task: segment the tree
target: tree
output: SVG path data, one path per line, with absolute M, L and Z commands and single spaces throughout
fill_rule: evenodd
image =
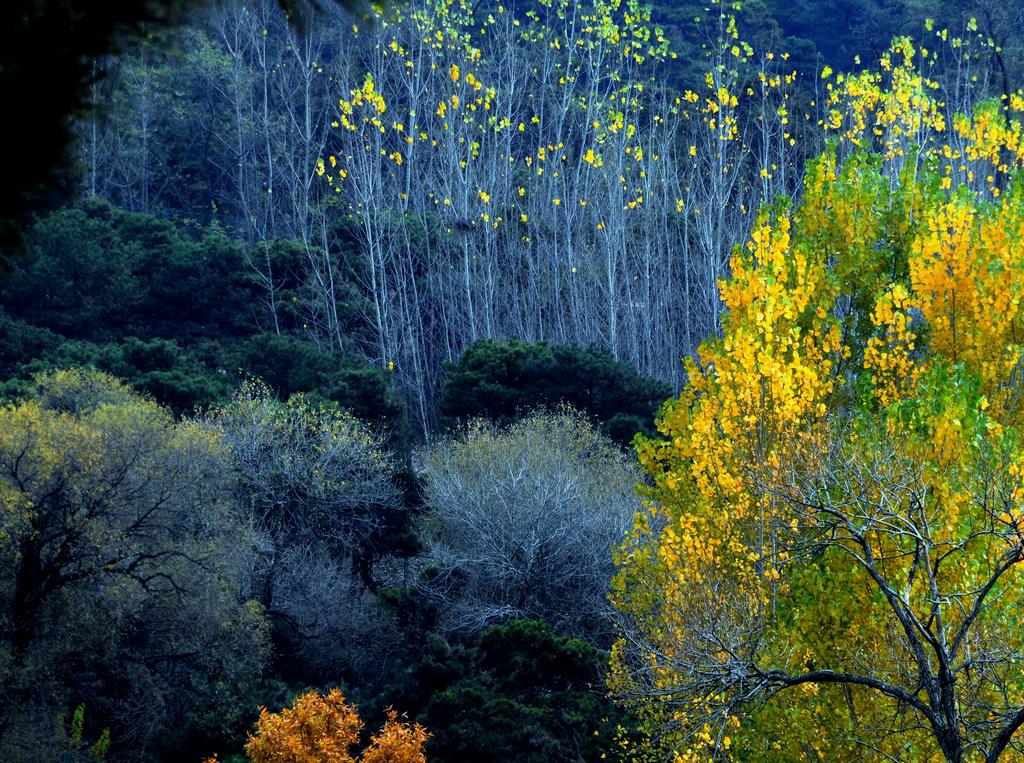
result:
M 856 57 L 873 62 L 885 51 L 894 36 L 918 31 L 908 25 L 908 2 L 904 0 L 828 0 L 815 6 L 813 10 L 792 0 L 775 0 L 772 11 L 783 32 L 792 39 L 811 44 L 812 50 L 804 51 L 798 63 L 812 73 L 826 64 L 845 71 L 854 66 Z M 937 4 L 932 3 L 932 15 Z M 829 23 L 823 24 L 822 19 L 829 19 Z
M 39 759 L 51 743 L 52 719 L 74 699 L 85 702 L 94 716 L 109 726 L 113 748 L 128 751 L 152 748 L 158 736 L 192 710 L 202 708 L 230 714 L 240 694 L 257 678 L 268 655 L 263 610 L 238 592 L 247 588 L 255 541 L 233 499 L 228 482 L 229 456 L 220 439 L 192 423 L 176 423 L 168 412 L 98 372 L 70 370 L 39 377 L 31 397 L 0 407 L 0 647 L 0 683 L 7 698 L 0 719 L 0 749 L 5 759 Z
M 792 190 L 797 177 L 783 168 L 800 126 L 788 126 L 786 93 L 796 76 L 764 51 L 762 88 L 742 87 L 741 69 L 750 69 L 755 58 L 725 7 L 712 15 L 706 73 L 697 89 L 677 94 L 659 86 L 669 42 L 642 3 L 587 2 L 581 7 L 559 0 L 555 7 L 482 9 L 456 0 L 432 0 L 382 20 L 384 32 L 366 46 L 352 43 L 353 62 L 343 79 L 348 86 L 316 170 L 339 192 L 325 214 L 349 221 L 364 262 L 356 281 L 368 306 L 366 321 L 374 340 L 365 350 L 375 363 L 394 368 L 412 414 L 429 432 L 442 365 L 479 340 L 512 337 L 603 348 L 643 373 L 678 385 L 678 357 L 716 327 L 716 288 L 730 251 L 765 188 Z M 758 179 L 750 158 L 752 138 L 775 137 L 770 150 L 780 170 Z
M 102 204 L 103 213 L 90 215 L 85 209 L 66 209 L 43 218 L 32 228 L 29 238 L 30 261 L 13 273 L 10 283 L 4 283 L 5 301 L 12 315 L 75 338 L 87 338 L 89 334 L 127 323 L 145 293 L 138 278 L 140 250 L 123 242 L 105 214 L 110 208 Z
M 219 225 L 245 241 L 249 299 L 235 311 L 269 334 L 300 338 L 334 361 L 338 350 L 384 372 L 425 440 L 437 426 L 444 366 L 477 340 L 512 338 L 601 348 L 647 377 L 681 387 L 680 357 L 717 328 L 717 284 L 760 199 L 799 187 L 793 157 L 816 154 L 817 125 L 788 98 L 799 82 L 790 65 L 766 48 L 772 27 L 763 2 L 724 3 L 708 14 L 692 2 L 681 9 L 686 26 L 707 39 L 706 55 L 678 57 L 695 60 L 698 82 L 681 94 L 666 86 L 667 38 L 642 4 L 594 0 L 581 9 L 561 0 L 558 7 L 474 7 L 459 0 L 429 0 L 379 16 L 373 35 L 348 22 L 311 24 L 296 35 L 269 0 L 219 7 L 174 37 L 174 50 L 142 44 L 98 65 L 112 113 L 82 123 L 83 157 L 95 192 L 121 206 Z M 150 296 L 176 301 L 222 283 L 215 256 L 182 294 L 168 288 Z M 627 441 L 636 422 L 626 421 L 613 435 Z M 760 40 L 756 50 L 741 39 L 740 26 Z
M 187 343 L 213 335 L 223 341 L 252 334 L 259 317 L 254 311 L 256 293 L 249 280 L 241 247 L 214 226 L 204 229 L 184 223 L 175 225 L 150 215 L 125 212 L 95 198 L 44 216 L 26 233 L 26 246 L 29 256 L 4 282 L 0 294 L 9 314 L 68 337 L 102 342 L 137 335 L 147 338 L 160 337 Z
M 323 695 L 313 690 L 297 697 L 291 706 L 273 714 L 261 707 L 255 733 L 250 735 L 245 751 L 253 763 L 373 763 L 427 763 L 422 747 L 430 735 L 421 725 L 403 723 L 393 711 L 388 711 L 385 726 L 371 739 L 367 748 L 358 756 L 352 756 L 351 748 L 357 745 L 363 725 L 354 706 L 347 703 L 339 689 L 333 689 Z
M 564 410 L 555 414 L 536 412 L 505 429 L 477 419 L 456 436 L 436 442 L 422 454 L 422 486 L 429 511 L 424 540 L 428 561 L 436 572 L 423 582 L 425 592 L 443 603 L 442 615 L 449 630 L 475 633 L 486 626 L 512 619 L 534 618 L 547 620 L 560 632 L 597 638 L 602 631 L 611 566 L 606 550 L 622 538 L 635 507 L 634 487 L 638 476 L 624 454 L 575 412 Z
M 254 593 L 269 613 L 282 653 L 302 666 L 344 663 L 353 649 L 338 648 L 338 642 L 360 629 L 373 634 L 378 619 L 365 594 L 378 586 L 373 567 L 380 556 L 378 544 L 407 521 L 392 459 L 384 449 L 382 436 L 350 414 L 330 404 L 317 404 L 300 395 L 281 403 L 262 382 L 245 382 L 232 401 L 210 411 L 204 420 L 231 448 L 235 491 L 251 522 L 267 540 L 260 549 Z
M 637 431 L 650 431 L 657 408 L 669 392 L 668 385 L 639 375 L 631 365 L 615 359 L 610 352 L 596 348 L 580 348 L 568 345 L 550 345 L 544 342 L 480 340 L 467 348 L 457 361 L 447 366 L 440 406 L 443 415 L 461 422 L 482 416 L 500 423 L 509 423 L 536 408 L 567 404 L 598 419 L 605 434 L 626 445 Z
M 1023 751 L 1018 731 L 1024 721 L 1021 638 L 1015 615 L 1021 605 L 1024 533 L 1019 366 L 1024 265 L 1020 125 L 1024 101 L 981 105 L 972 115 L 946 115 L 912 62 L 915 50 L 899 40 L 879 73 L 844 81 L 833 101 L 835 127 L 846 132 L 808 170 L 802 203 L 764 211 L 746 248 L 733 256 L 731 278 L 723 287 L 723 336 L 705 342 L 682 396 L 665 407 L 658 425 L 662 436 L 641 442 L 640 461 L 654 482 L 630 540 L 619 549 L 613 598 L 626 621 L 613 655 L 612 687 L 646 714 L 651 734 L 683 760 L 792 757 L 985 760 Z

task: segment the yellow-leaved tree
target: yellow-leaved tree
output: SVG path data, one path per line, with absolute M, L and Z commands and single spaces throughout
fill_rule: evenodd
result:
M 966 116 L 944 115 L 931 83 L 917 74 L 910 42 L 897 41 L 878 74 L 840 80 L 831 98 L 837 141 L 808 168 L 802 201 L 763 211 L 745 249 L 736 252 L 722 290 L 722 335 L 707 341 L 688 366 L 689 386 L 662 409 L 658 438 L 639 440 L 638 455 L 650 479 L 644 508 L 618 554 L 612 596 L 624 626 L 613 652 L 610 685 L 644 720 L 652 742 L 637 760 L 992 760 L 1024 758 L 1024 630 L 1024 450 L 1020 376 L 1024 334 L 1024 199 L 1020 181 L 1019 97 L 982 105 Z

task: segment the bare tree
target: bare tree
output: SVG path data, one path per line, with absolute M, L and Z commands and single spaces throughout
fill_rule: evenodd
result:
M 437 569 L 425 585 L 428 594 L 443 602 L 448 628 L 470 632 L 513 618 L 541 618 L 563 631 L 591 636 L 601 633 L 607 608 L 606 593 L 612 572 L 611 549 L 623 536 L 638 503 L 634 490 L 639 476 L 630 460 L 577 413 L 565 410 L 554 414 L 538 412 L 503 430 L 478 419 L 454 438 L 437 442 L 422 455 L 426 501 L 432 512 L 424 534 L 428 563 Z
M 557 11 L 525 17 L 503 6 L 454 12 L 451 0 L 425 0 L 380 17 L 373 34 L 353 31 L 351 19 L 325 18 L 299 32 L 289 27 L 271 0 L 222 4 L 184 37 L 189 75 L 208 109 L 165 115 L 166 86 L 142 59 L 121 76 L 133 107 L 120 126 L 88 137 L 95 146 L 122 144 L 123 186 L 138 188 L 140 119 L 185 151 L 203 133 L 213 142 L 205 151 L 222 181 L 217 212 L 252 244 L 250 263 L 264 294 L 258 325 L 275 332 L 296 332 L 327 351 L 342 348 L 390 371 L 417 427 L 427 438 L 434 427 L 443 367 L 479 338 L 520 338 L 599 347 L 678 388 L 684 382 L 680 359 L 718 327 L 718 282 L 760 202 L 779 192 L 793 193 L 799 176 L 790 167 L 797 140 L 785 105 L 795 77 L 781 58 L 762 51 L 757 94 L 748 83 L 754 53 L 733 54 L 736 30 L 716 13 L 707 22 L 709 79 L 695 92 L 677 92 L 658 83 L 666 43 L 640 9 L 558 0 Z M 279 257 L 270 242 L 282 236 L 299 241 L 303 257 Z M 364 332 L 349 331 L 342 315 L 348 301 Z

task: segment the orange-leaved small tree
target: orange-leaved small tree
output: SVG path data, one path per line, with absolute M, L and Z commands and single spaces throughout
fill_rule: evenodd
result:
M 252 763 L 426 763 L 423 747 L 430 734 L 420 724 L 402 722 L 395 711 L 387 709 L 387 722 L 361 755 L 354 756 L 350 750 L 358 744 L 363 725 L 356 707 L 347 702 L 339 689 L 332 689 L 325 695 L 315 691 L 306 692 L 295 699 L 292 705 L 275 714 L 261 707 L 255 733 L 250 735 L 244 749 Z M 204 763 L 216 763 L 215 757 Z

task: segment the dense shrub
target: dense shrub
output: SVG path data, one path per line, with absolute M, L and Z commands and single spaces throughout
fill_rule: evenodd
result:
M 656 380 L 640 376 L 631 365 L 617 360 L 606 350 L 540 342 L 481 340 L 470 346 L 456 362 L 447 366 L 440 409 L 445 416 L 461 422 L 479 416 L 502 422 L 511 421 L 535 408 L 567 403 L 595 418 L 605 433 L 620 443 L 628 443 L 636 432 L 652 432 L 654 413 L 671 392 L 668 386 Z

